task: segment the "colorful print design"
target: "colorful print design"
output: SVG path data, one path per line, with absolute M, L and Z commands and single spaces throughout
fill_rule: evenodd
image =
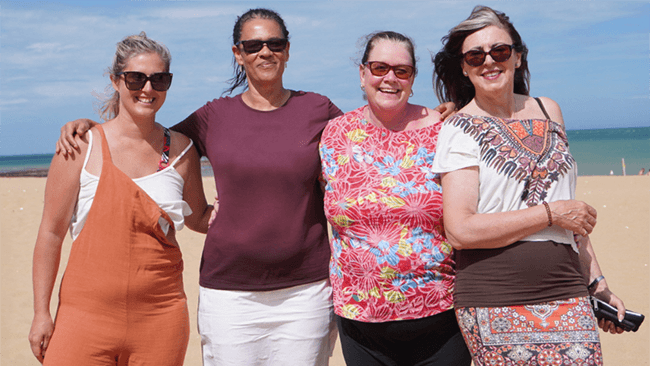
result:
M 164 170 L 168 165 L 169 167 L 169 161 L 170 143 L 171 137 L 170 130 L 166 128 L 164 128 L 164 142 L 163 149 L 159 163 L 159 165 L 157 171 L 159 171 Z
M 551 184 L 556 181 L 573 167 L 575 162 L 568 149 L 568 140 L 563 126 L 550 120 L 529 119 L 531 120 L 502 119 L 494 117 L 476 116 L 460 113 L 450 118 L 449 123 L 461 129 L 470 136 L 480 145 L 481 159 L 487 166 L 496 170 L 498 174 L 514 179 L 520 182 L 526 180 L 527 187 L 522 198 L 530 208 L 544 201 Z
M 379 322 L 426 317 L 451 309 L 453 301 L 452 288 L 455 274 L 451 257 L 452 247 L 445 241 L 442 223 L 442 197 L 438 177 L 431 170 L 440 124 L 418 130 L 395 132 L 376 127 L 363 119 L 363 107 L 331 121 L 323 132 L 320 149 L 325 189 L 325 209 L 327 218 L 332 227 L 330 277 L 333 288 L 335 313 L 345 318 L 368 322 Z
M 597 324 L 587 297 L 579 297 L 571 299 L 531 305 L 522 305 L 506 307 L 474 308 L 469 307 L 456 309 L 456 315 L 463 335 L 476 365 L 537 365 L 541 366 L 554 365 L 602 365 L 602 357 Z

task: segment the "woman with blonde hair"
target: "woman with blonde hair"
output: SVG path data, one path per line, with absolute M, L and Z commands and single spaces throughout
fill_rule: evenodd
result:
M 156 112 L 162 107 L 172 80 L 170 69 L 171 55 L 165 46 L 149 38 L 143 33 L 119 41 L 110 74 L 111 84 L 115 92 L 101 110 L 107 121 L 75 140 L 81 153 L 75 159 L 56 154 L 50 166 L 45 194 L 45 205 L 34 252 L 33 280 L 34 284 L 34 318 L 29 337 L 32 350 L 37 359 L 46 365 L 183 365 L 189 336 L 189 319 L 182 278 L 183 263 L 175 233 L 185 225 L 199 232 L 206 232 L 212 207 L 206 204 L 197 153 L 191 141 L 185 135 L 170 131 L 156 122 Z M 55 323 L 50 314 L 50 302 L 61 255 L 61 246 L 69 226 L 73 244 L 59 294 L 60 300 Z

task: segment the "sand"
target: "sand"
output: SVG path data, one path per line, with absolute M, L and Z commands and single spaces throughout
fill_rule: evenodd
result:
M 598 209 L 598 224 L 591 237 L 601 266 L 611 288 L 633 310 L 650 316 L 650 284 L 650 177 L 646 176 L 579 177 L 577 197 Z M 27 338 L 33 316 L 31 274 L 32 252 L 42 212 L 45 178 L 0 178 L 0 264 L 1 268 L 0 337 L 0 365 L 39 365 L 30 350 Z M 189 305 L 192 331 L 185 365 L 201 365 L 200 339 L 196 330 L 196 314 L 198 291 L 198 270 L 204 236 L 185 229 L 178 234 L 185 261 L 184 279 Z M 646 321 L 638 332 L 619 335 L 601 334 L 605 365 L 649 365 L 650 355 L 650 321 Z M 71 242 L 69 236 L 64 243 L 63 254 L 58 284 L 67 260 Z M 338 344 L 330 363 L 334 366 L 345 365 Z M 214 196 L 214 181 L 207 177 L 204 181 L 207 198 Z M 57 304 L 55 294 L 52 304 L 53 315 Z

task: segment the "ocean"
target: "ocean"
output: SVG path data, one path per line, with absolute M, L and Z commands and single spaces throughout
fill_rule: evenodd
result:
M 623 175 L 623 159 L 627 175 L 637 175 L 642 168 L 646 171 L 650 170 L 650 127 L 636 127 L 632 128 L 597 129 L 587 130 L 568 130 L 569 148 L 578 164 L 578 172 L 580 176 L 599 175 Z M 53 154 L 38 154 L 32 155 L 0 156 L 0 176 L 45 176 Z M 202 176 L 212 176 L 212 171 L 208 161 L 202 160 Z

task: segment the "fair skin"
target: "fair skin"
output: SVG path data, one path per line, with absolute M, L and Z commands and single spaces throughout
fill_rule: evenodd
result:
M 76 138 L 80 154 L 69 159 L 60 154 L 55 155 L 50 166 L 45 192 L 44 211 L 35 246 L 33 264 L 34 302 L 34 317 L 29 336 L 30 346 L 37 359 L 42 363 L 54 328 L 49 306 L 61 256 L 61 247 L 72 217 L 80 188 L 79 178 L 83 167 L 83 158 L 87 153 L 89 142 L 85 136 Z M 131 91 L 126 88 L 122 77 L 112 79 L 113 88 L 120 94 L 119 114 L 116 118 L 103 124 L 113 164 L 133 180 L 156 172 L 163 144 L 163 129 L 155 120 L 155 115 L 165 101 L 166 93 L 154 90 L 149 81 L 141 90 Z M 183 199 L 190 205 L 193 214 L 185 217 L 185 224 L 191 229 L 205 233 L 212 206 L 208 206 L 203 193 L 202 182 L 196 149 L 192 147 L 177 163 L 174 167 L 184 180 Z M 123 71 L 140 71 L 147 75 L 166 71 L 165 64 L 156 53 L 144 53 L 131 58 Z M 102 167 L 101 144 L 98 131 L 93 136 L 93 146 L 86 169 L 91 174 L 99 177 Z M 189 139 L 181 134 L 172 132 L 170 151 L 170 161 L 174 160 L 189 143 Z M 168 239 L 175 243 L 175 230 L 169 228 Z
M 442 174 L 441 178 L 443 190 L 443 206 L 446 234 L 451 245 L 456 249 L 488 249 L 508 246 L 546 228 L 548 224 L 548 217 L 544 206 L 540 205 L 516 211 L 493 213 L 478 213 L 479 189 L 479 168 L 474 166 Z M 474 67 L 462 62 L 463 71 L 475 87 L 476 93 L 475 98 L 458 112 L 473 115 L 488 116 L 509 119 L 546 119 L 533 97 L 514 94 L 514 75 L 521 62 L 521 55 L 513 51 L 513 55 L 505 62 L 495 62 L 489 54 L 482 65 Z M 595 209 L 583 202 L 572 200 L 549 202 L 553 224 L 586 237 L 592 232 L 597 220 Z M 463 43 L 462 54 L 471 50 L 489 51 L 495 46 L 514 43 L 507 31 L 499 27 L 489 26 L 468 36 Z M 583 240 L 583 246 L 580 251 L 581 262 L 588 268 L 585 276 L 589 282 L 601 274 L 598 264 L 589 240 Z M 596 296 L 617 307 L 619 311 L 619 319 L 623 317 L 625 309 L 622 301 L 606 288 L 606 283 L 600 283 L 595 292 Z M 552 121 L 563 124 L 562 114 L 557 103 L 547 98 L 541 98 L 544 105 Z M 622 329 L 616 327 L 610 322 L 601 324 L 601 328 L 612 333 L 621 333 Z
M 386 75 L 376 76 L 371 73 L 368 67 L 361 65 L 359 69 L 360 80 L 367 95 L 368 105 L 364 112 L 368 120 L 377 126 L 397 131 L 404 130 L 413 130 L 423 128 L 434 124 L 440 120 L 441 116 L 438 112 L 422 106 L 409 104 L 408 102 L 415 76 L 411 75 L 409 79 L 400 79 L 395 76 L 394 70 L 390 70 Z M 374 46 L 368 55 L 368 62 L 376 61 L 385 63 L 391 66 L 404 65 L 415 66 L 407 48 L 403 43 L 380 39 L 375 42 Z

